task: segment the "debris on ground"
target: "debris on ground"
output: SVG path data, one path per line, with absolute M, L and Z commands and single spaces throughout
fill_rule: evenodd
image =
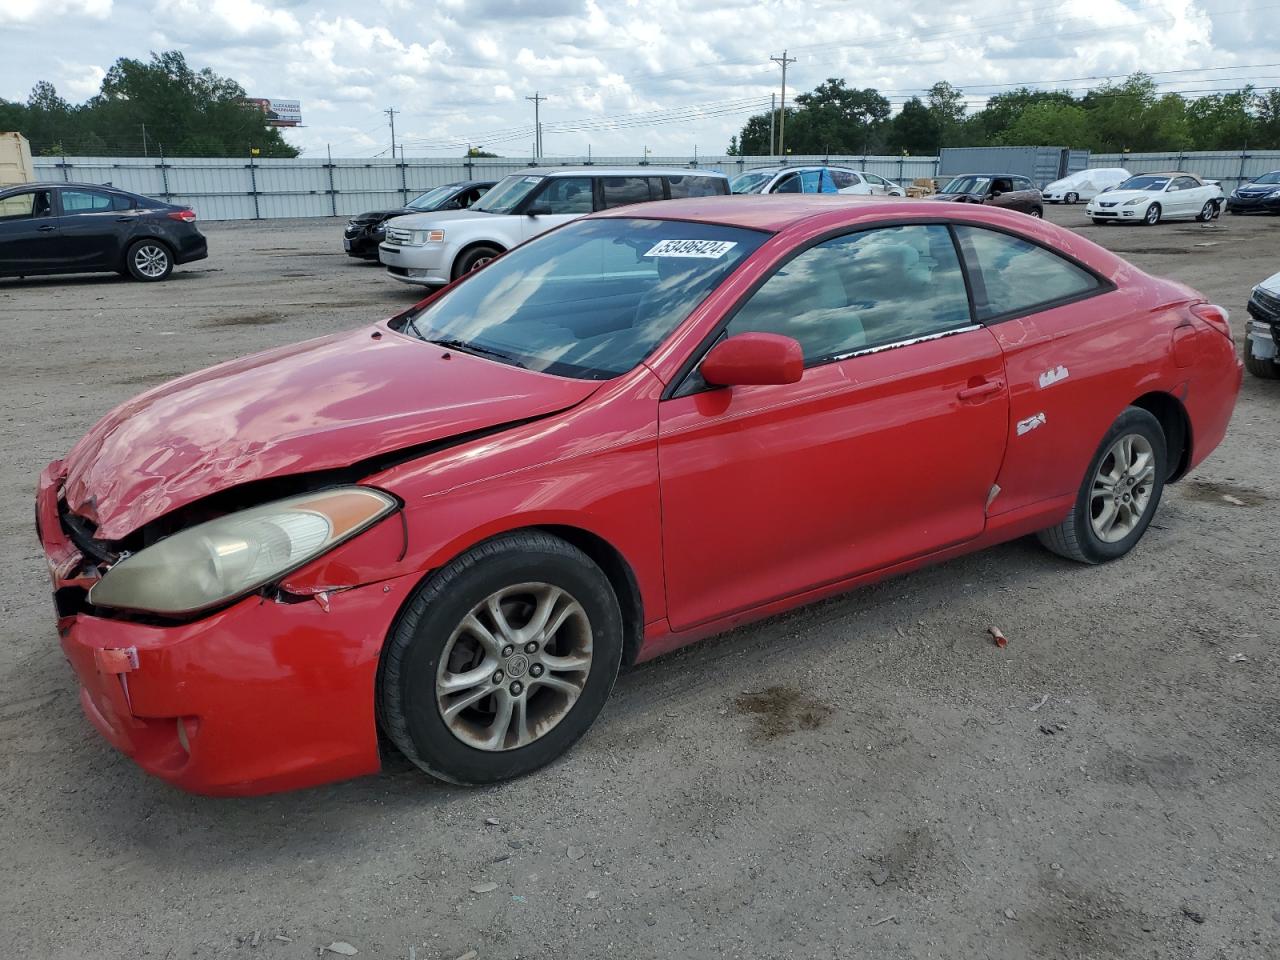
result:
M 492 892 L 498 888 L 497 882 L 488 881 L 475 884 L 469 888 L 472 893 L 481 894 Z
M 495 817 L 489 817 L 485 819 L 485 823 L 490 826 L 497 826 L 500 824 L 500 820 Z
M 1248 662 L 1248 656 L 1242 653 L 1236 653 L 1229 658 L 1229 662 L 1235 663 Z
M 877 920 L 873 921 L 867 925 L 873 927 L 892 921 L 896 921 L 896 915 L 890 915 Z
M 471 950 L 456 958 L 456 960 L 475 960 L 478 956 L 478 952 L 474 950 Z
M 1029 708 L 1029 712 L 1036 712 L 1042 708 L 1049 700 L 1049 694 L 1046 693 L 1038 702 Z
M 1043 734 L 1050 736 L 1056 735 L 1057 731 L 1055 728 L 1045 724 L 1039 725 L 1039 731 Z
M 998 647 L 1002 648 L 1006 647 L 1008 642 L 1007 638 L 997 626 L 989 626 L 988 633 L 992 636 L 994 644 Z
M 357 955 L 359 951 L 352 945 L 344 941 L 335 941 L 325 948 L 326 951 L 332 953 L 344 956 L 353 956 Z
M 287 936 L 281 934 L 277 934 L 274 938 L 275 940 L 286 943 L 290 943 L 293 942 L 293 939 Z
M 882 865 L 870 871 L 868 875 L 874 885 L 878 887 L 884 885 L 889 878 L 890 874 L 889 869 Z
M 1205 923 L 1205 918 L 1202 913 L 1188 906 L 1184 905 L 1182 908 L 1182 914 L 1196 924 L 1201 924 Z
M 1016 921 L 1017 917 L 1015 911 L 1010 908 L 1006 908 L 1003 912 L 1007 920 Z
M 589 890 L 586 894 L 586 899 L 591 900 L 598 899 L 600 895 L 600 891 L 596 890 Z
M 575 862 L 584 858 L 586 854 L 585 849 L 579 846 L 569 845 L 566 852 L 569 860 Z

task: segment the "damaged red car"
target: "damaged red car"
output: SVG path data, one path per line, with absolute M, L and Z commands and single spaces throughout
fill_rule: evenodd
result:
M 1168 484 L 1203 460 L 1223 437 L 1242 378 L 1225 312 L 1182 284 L 1149 276 L 1078 234 L 987 207 L 780 196 L 694 199 L 624 207 L 574 222 L 521 246 L 394 319 L 210 368 L 151 390 L 110 413 L 39 479 L 37 525 L 54 584 L 61 644 L 79 679 L 84 712 L 105 738 L 150 773 L 188 790 L 214 794 L 259 794 L 375 772 L 391 745 L 432 775 L 455 783 L 488 783 L 532 771 L 569 749 L 599 714 L 620 668 L 729 627 L 873 580 L 1031 533 L 1059 555 L 1091 564 L 1123 557 L 1142 537 Z

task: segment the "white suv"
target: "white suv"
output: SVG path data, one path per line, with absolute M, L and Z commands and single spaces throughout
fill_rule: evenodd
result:
M 379 245 L 379 259 L 388 269 L 389 275 L 402 282 L 432 286 L 443 285 L 480 266 L 514 246 L 556 226 L 592 212 L 640 202 L 729 194 L 728 177 L 715 171 L 659 168 L 597 169 L 579 167 L 559 169 L 531 169 L 507 176 L 468 209 L 401 216 L 388 221 L 385 240 Z

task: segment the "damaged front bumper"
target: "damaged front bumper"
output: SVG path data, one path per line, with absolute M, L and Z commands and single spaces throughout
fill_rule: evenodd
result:
M 61 646 L 77 676 L 84 713 L 105 739 L 151 774 L 187 791 L 218 795 L 247 795 L 294 789 L 376 772 L 380 767 L 374 703 L 378 658 L 390 625 L 418 578 L 406 574 L 363 585 L 277 599 L 255 594 L 196 621 L 167 624 L 126 619 L 92 608 L 85 598 L 97 572 L 68 537 L 58 518 L 59 463 L 42 474 L 37 494 L 37 526 L 53 582 Z

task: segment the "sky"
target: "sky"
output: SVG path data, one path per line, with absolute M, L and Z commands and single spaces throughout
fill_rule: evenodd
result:
M 180 49 L 194 68 L 209 67 L 240 82 L 250 96 L 301 100 L 304 127 L 284 132 L 287 140 L 307 153 L 369 158 L 389 151 L 388 108 L 396 108 L 396 133 L 408 156 L 459 156 L 469 143 L 507 156 L 530 156 L 535 105 L 524 98 L 541 95 L 544 156 L 719 155 L 749 115 L 768 110 L 770 93 L 779 93 L 781 69 L 769 59 L 788 50 L 787 99 L 832 77 L 881 90 L 895 107 L 942 79 L 964 90 L 973 110 L 992 94 L 1021 85 L 1083 90 L 1142 69 L 1154 75 L 1162 90 L 1196 93 L 1253 83 L 1260 88 L 1280 86 L 1280 0 L 950 0 L 946 3 L 859 3 L 848 0 L 768 0 L 752 3 L 699 0 L 363 0 L 0 0 L 0 98 L 23 101 L 36 80 L 51 80 L 65 98 L 77 103 L 96 93 L 105 70 L 119 57 L 146 58 L 151 51 Z

